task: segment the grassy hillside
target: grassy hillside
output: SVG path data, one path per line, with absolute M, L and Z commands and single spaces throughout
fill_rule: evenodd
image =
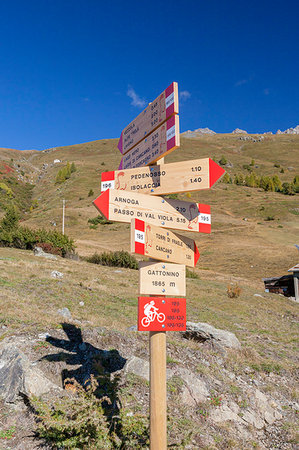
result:
M 298 262 L 298 252 L 294 245 L 299 243 L 299 194 L 291 196 L 256 188 L 219 182 L 210 190 L 181 194 L 178 198 L 210 204 L 212 211 L 212 231 L 210 235 L 185 233 L 196 240 L 201 256 L 195 270 L 197 278 L 187 280 L 187 321 L 206 322 L 216 327 L 235 333 L 241 344 L 241 349 L 220 349 L 212 344 L 186 340 L 178 333 L 167 333 L 167 366 L 175 375 L 168 382 L 168 444 L 173 448 L 210 449 L 295 448 L 298 410 L 298 391 L 296 385 L 296 370 L 297 304 L 288 298 L 264 292 L 263 277 L 286 274 L 289 268 Z M 87 361 L 95 363 L 82 349 L 83 341 L 71 341 L 64 349 L 66 321 L 84 338 L 84 348 L 104 349 L 104 354 L 115 351 L 126 358 L 133 356 L 149 361 L 147 333 L 135 333 L 130 327 L 137 322 L 138 270 L 107 267 L 61 258 L 51 260 L 34 256 L 34 252 L 0 247 L 1 289 L 0 341 L 22 342 L 24 353 L 56 384 L 61 385 L 62 374 L 79 372 Z M 15 204 L 22 215 L 22 223 L 32 228 L 44 227 L 50 230 L 62 229 L 62 199 L 66 200 L 65 232 L 75 241 L 79 255 L 89 255 L 106 250 L 129 250 L 130 228 L 128 224 L 115 223 L 93 226 L 87 220 L 98 215 L 91 201 L 100 194 L 100 172 L 117 169 L 120 159 L 116 140 L 104 140 L 42 151 L 21 152 L 16 150 L 0 149 L 0 181 L 10 188 L 0 190 L 0 207 L 3 213 L 6 205 Z M 166 157 L 166 162 L 211 157 L 218 161 L 223 157 L 228 161 L 226 169 L 232 177 L 241 173 L 245 176 L 252 161 L 257 175 L 279 175 L 282 182 L 291 182 L 299 170 L 299 136 L 267 136 L 262 142 L 242 141 L 237 135 L 216 135 L 193 139 L 182 138 L 181 148 Z M 33 442 L 34 419 L 31 413 L 14 413 L 0 400 L 0 439 L 8 438 L 10 448 L 36 448 L 44 442 Z M 148 423 L 148 383 L 144 378 L 132 373 L 124 375 L 117 394 L 125 411 L 135 427 L 139 416 Z M 180 378 L 188 370 L 208 387 L 209 396 L 200 402 L 183 403 L 184 381 Z M 266 417 L 263 404 L 258 407 L 254 395 L 266 396 L 268 408 L 278 414 L 273 422 L 262 419 L 262 430 L 252 418 Z M 57 174 L 68 163 L 75 163 L 76 169 L 64 183 L 55 183 Z M 228 287 L 233 283 L 240 293 L 235 299 L 228 296 Z M 68 308 L 71 318 L 62 317 L 60 308 Z M 227 419 L 228 412 L 235 411 L 234 420 Z M 60 278 L 54 278 L 55 271 L 62 272 Z M 43 337 L 46 333 L 52 336 L 52 340 Z M 132 446 L 123 448 L 148 448 Z
M 201 253 L 197 270 L 204 271 L 207 277 L 221 276 L 238 277 L 260 283 L 262 277 L 281 274 L 297 262 L 297 251 L 294 245 L 298 240 L 298 195 L 288 196 L 275 192 L 266 192 L 261 189 L 218 183 L 212 190 L 194 192 L 189 196 L 183 193 L 179 197 L 186 200 L 194 200 L 210 204 L 212 209 L 212 235 L 193 234 Z M 90 229 L 89 219 L 98 215 L 91 201 L 100 194 L 100 172 L 117 169 L 120 159 L 120 155 L 117 149 L 117 140 L 102 140 L 71 146 L 52 149 L 39 152 L 21 152 L 10 150 L 0 150 L 0 157 L 5 163 L 13 159 L 12 167 L 24 173 L 24 180 L 35 184 L 30 202 L 34 202 L 35 208 L 23 217 L 25 223 L 32 227 L 42 226 L 53 229 L 53 221 L 61 230 L 62 216 L 62 199 L 66 199 L 66 216 L 65 225 L 66 233 L 76 240 L 78 254 L 89 255 L 95 251 L 129 249 L 129 226 L 125 224 L 99 225 L 97 229 Z M 278 175 L 282 182 L 291 182 L 299 170 L 298 154 L 299 146 L 299 137 L 295 135 L 266 136 L 262 141 L 242 141 L 238 135 L 216 135 L 192 139 L 182 138 L 181 147 L 166 158 L 166 163 L 176 161 L 206 157 L 211 157 L 218 161 L 223 155 L 230 165 L 226 169 L 231 176 L 241 173 L 245 176 L 249 171 L 242 166 L 248 166 L 254 159 L 254 170 L 257 175 Z M 77 170 L 64 184 L 55 184 L 57 172 L 69 162 L 75 164 Z M 94 191 L 94 196 L 88 196 L 90 190 Z M 53 164 L 55 159 L 62 162 Z

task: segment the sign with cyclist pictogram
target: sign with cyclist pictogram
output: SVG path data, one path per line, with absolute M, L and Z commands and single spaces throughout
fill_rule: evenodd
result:
M 170 298 L 158 297 L 138 297 L 138 331 L 186 331 L 186 298 Z

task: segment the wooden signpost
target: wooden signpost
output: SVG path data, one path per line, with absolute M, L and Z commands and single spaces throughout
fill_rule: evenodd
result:
M 195 160 L 183 161 L 167 164 L 134 168 L 132 169 L 103 172 L 101 178 L 101 190 L 104 191 L 108 189 L 124 190 L 134 192 L 138 192 L 143 194 L 158 195 L 200 190 L 211 188 L 218 179 L 225 173 L 224 169 L 210 158 L 204 158 Z
M 120 191 L 109 189 L 101 194 L 93 203 L 96 208 L 109 220 L 130 223 L 132 219 L 138 218 L 156 226 L 167 227 L 181 230 L 207 233 L 211 233 L 211 219 L 210 206 L 197 203 L 159 197 L 125 191 Z
M 185 265 L 181 264 L 175 264 L 151 262 L 139 262 L 139 294 L 156 295 L 186 296 L 186 282 L 185 278 L 186 270 Z
M 191 267 L 195 267 L 200 255 L 194 240 L 184 236 L 182 236 L 169 230 L 150 224 L 138 219 L 133 219 L 131 225 L 131 252 L 147 256 L 154 259 L 181 264 Z
M 163 124 L 135 146 L 124 155 L 119 166 L 119 170 L 144 166 L 155 163 L 155 162 L 179 147 L 180 143 L 179 124 L 179 117 L 176 115 L 171 117 Z
M 185 266 L 195 267 L 199 257 L 197 246 L 193 240 L 168 230 L 165 228 L 207 233 L 211 233 L 211 219 L 210 206 L 197 203 L 160 197 L 159 195 L 208 189 L 224 174 L 224 170 L 216 163 L 208 158 L 169 164 L 164 164 L 164 156 L 179 147 L 178 91 L 177 83 L 173 83 L 122 131 L 118 147 L 123 156 L 118 170 L 102 174 L 101 184 L 102 194 L 92 203 L 109 220 L 131 223 L 131 252 L 142 254 L 156 260 L 148 262 L 141 262 L 139 268 L 139 294 L 147 296 L 138 298 L 138 331 L 149 331 L 150 363 L 150 450 L 167 450 L 166 409 L 166 331 L 184 331 L 186 327 L 186 299 L 177 296 L 186 296 Z M 152 165 L 159 160 L 161 165 Z M 176 297 L 167 298 L 166 294 Z
M 178 114 L 178 86 L 176 82 L 174 82 L 164 91 L 141 113 L 122 131 L 118 146 L 119 151 L 123 154 L 127 152 L 174 114 Z

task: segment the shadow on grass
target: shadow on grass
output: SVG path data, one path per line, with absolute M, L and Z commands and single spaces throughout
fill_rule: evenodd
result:
M 126 359 L 122 357 L 116 349 L 110 350 L 101 350 L 88 343 L 83 341 L 82 333 L 80 328 L 72 324 L 66 323 L 61 323 L 62 327 L 68 339 L 60 339 L 50 336 L 46 337 L 46 341 L 56 348 L 62 350 L 45 356 L 41 359 L 51 362 L 64 362 L 68 365 L 76 367 L 72 369 L 63 369 L 61 374 L 63 387 L 70 390 L 74 389 L 73 379 L 85 389 L 90 386 L 90 380 L 92 375 L 97 379 L 98 386 L 94 394 L 98 398 L 107 397 L 109 401 L 104 401 L 102 405 L 107 419 L 111 421 L 113 417 L 119 413 L 120 407 L 120 401 L 118 395 L 119 376 L 116 373 L 113 377 L 112 374 L 122 369 L 126 363 Z

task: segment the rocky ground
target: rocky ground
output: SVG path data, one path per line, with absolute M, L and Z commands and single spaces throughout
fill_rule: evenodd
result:
M 235 335 L 203 324 L 188 323 L 188 333 L 169 333 L 167 355 L 168 410 L 170 416 L 168 428 L 169 444 L 177 448 L 206 449 L 227 448 L 296 449 L 294 428 L 299 405 L 285 396 L 286 387 L 290 382 L 287 377 L 273 373 L 259 374 L 249 367 L 242 371 L 237 369 L 236 360 L 242 357 L 244 351 Z M 20 333 L 5 337 L 6 328 L 2 328 L 2 340 L 0 346 L 0 391 L 1 397 L 0 430 L 0 449 L 15 449 L 55 448 L 35 436 L 36 421 L 30 403 L 31 396 L 41 396 L 48 399 L 77 394 L 68 390 L 68 378 L 74 378 L 80 385 L 85 385 L 91 375 L 97 375 L 97 363 L 104 367 L 109 380 L 120 374 L 119 391 L 117 395 L 122 404 L 136 409 L 137 403 L 144 414 L 148 414 L 148 396 L 149 362 L 147 333 L 136 333 L 134 326 L 126 332 L 118 332 L 105 328 L 87 328 L 82 324 L 70 320 L 62 323 L 61 329 L 50 329 L 37 335 Z M 190 434 L 190 440 L 180 444 Z

